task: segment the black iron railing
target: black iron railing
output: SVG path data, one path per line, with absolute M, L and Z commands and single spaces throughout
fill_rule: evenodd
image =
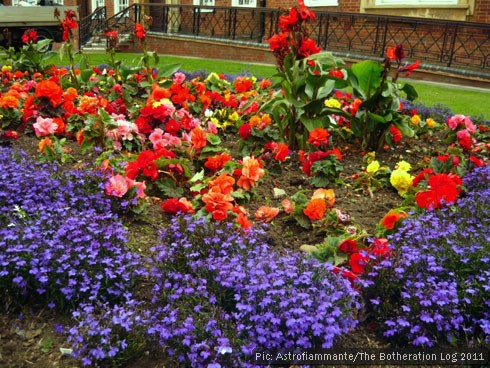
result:
M 490 24 L 405 17 L 400 17 L 354 13 L 328 12 L 316 11 L 317 18 L 311 25 L 311 36 L 324 50 L 367 57 L 383 57 L 388 47 L 403 44 L 407 59 L 419 59 L 424 63 L 436 66 L 476 70 L 488 72 L 490 68 Z M 262 8 L 216 7 L 181 5 L 147 4 L 134 4 L 137 11 L 136 21 L 140 21 L 142 13 L 153 17 L 151 31 L 169 34 L 189 35 L 199 37 L 210 37 L 216 39 L 250 42 L 263 45 L 266 40 L 278 31 L 278 21 L 281 14 L 278 9 Z
M 79 46 L 82 46 L 88 42 L 93 35 L 104 30 L 105 26 L 106 18 L 106 6 L 102 6 L 97 8 L 93 13 L 84 18 L 79 21 Z
M 117 30 L 120 36 L 121 35 L 133 33 L 135 27 L 135 23 L 140 21 L 140 8 L 137 3 L 130 6 L 117 13 L 113 16 L 109 18 L 105 21 L 105 29 L 113 30 Z

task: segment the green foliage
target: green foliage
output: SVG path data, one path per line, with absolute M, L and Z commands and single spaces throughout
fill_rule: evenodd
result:
M 359 108 L 353 116 L 346 116 L 351 123 L 351 126 L 354 136 L 360 139 L 363 147 L 369 150 L 374 151 L 381 149 L 387 140 L 387 135 L 389 128 L 393 125 L 400 130 L 403 135 L 411 137 L 415 134 L 409 126 L 409 119 L 406 115 L 399 113 L 400 99 L 403 91 L 409 99 L 415 99 L 417 95 L 413 87 L 407 84 L 403 85 L 396 83 L 396 79 L 388 80 L 388 74 L 392 64 L 388 58 L 384 65 L 374 61 L 370 60 L 355 63 L 349 71 L 349 82 L 353 90 L 354 95 L 362 99 L 363 101 Z
M 270 101 L 261 107 L 261 111 L 270 112 L 282 136 L 291 148 L 304 148 L 308 133 L 315 128 L 327 128 L 331 124 L 328 116 L 331 112 L 323 104 L 324 100 L 333 94 L 335 88 L 341 87 L 346 83 L 329 75 L 329 71 L 340 66 L 344 63 L 330 53 L 323 53 L 315 54 L 306 59 L 296 60 L 294 53 L 289 53 L 284 60 L 284 70 L 273 76 L 275 87 L 280 89 Z
M 310 179 L 310 183 L 315 186 L 321 188 L 327 187 L 330 184 L 337 182 L 339 178 L 340 173 L 343 171 L 343 167 L 336 155 L 332 154 L 325 158 L 325 159 L 314 162 L 311 168 L 312 177 Z
M 55 64 L 52 63 L 53 56 L 57 54 L 52 51 L 47 51 L 50 45 L 53 41 L 49 39 L 44 39 L 36 43 L 31 42 L 25 45 L 23 45 L 21 49 L 17 51 L 14 47 L 5 48 L 0 46 L 0 52 L 4 54 L 0 59 L 7 65 L 12 66 L 13 70 L 19 70 L 24 72 L 26 71 L 32 74 L 36 72 L 42 72 Z

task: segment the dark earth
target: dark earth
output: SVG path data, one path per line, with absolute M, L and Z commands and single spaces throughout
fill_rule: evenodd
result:
M 55 332 L 54 326 L 64 321 L 47 310 L 29 310 L 27 305 L 25 310 L 9 313 L 0 307 L 0 368 L 23 368 L 82 367 L 79 363 L 72 358 L 61 355 L 60 348 L 69 348 L 64 336 Z M 362 154 L 359 149 L 347 146 L 338 146 L 344 156 L 341 162 L 344 169 L 341 175 L 344 185 L 334 185 L 336 200 L 335 206 L 351 217 L 352 222 L 361 225 L 369 234 L 373 234 L 376 225 L 387 212 L 401 204 L 402 199 L 393 188 L 384 188 L 374 191 L 372 199 L 368 193 L 354 190 L 352 176 L 362 170 Z M 294 157 L 283 165 L 283 173 L 276 176 L 270 175 L 257 187 L 258 197 L 247 206 L 251 218 L 258 207 L 265 204 L 281 208 L 281 198 L 274 198 L 273 188 L 283 189 L 289 197 L 301 189 L 316 189 L 308 183 L 308 179 L 301 170 L 301 164 Z M 412 164 L 412 172 L 417 172 L 417 165 L 425 157 L 444 153 L 447 146 L 437 134 L 433 137 L 414 140 L 405 138 L 396 146 L 388 148 L 376 154 L 376 158 L 383 165 L 393 169 L 397 161 L 404 160 Z M 142 217 L 122 217 L 129 230 L 129 246 L 143 253 L 158 241 L 158 232 L 169 220 L 155 200 L 148 204 L 148 213 Z M 302 228 L 294 223 L 281 221 L 281 213 L 270 225 L 268 235 L 270 244 L 277 248 L 298 251 L 302 244 L 314 245 L 321 242 L 325 236 L 321 232 L 317 234 Z M 374 325 L 365 320 L 360 310 L 361 322 L 356 329 L 338 341 L 336 347 L 341 348 L 370 348 L 389 347 L 389 342 L 376 334 Z M 144 353 L 123 366 L 130 368 L 154 368 L 175 367 L 179 365 L 171 362 L 159 348 L 149 346 Z M 37 147 L 38 140 L 34 137 L 22 135 L 13 143 L 13 147 L 24 150 L 34 158 L 38 156 Z M 77 144 L 71 144 L 72 154 L 77 161 L 82 162 L 92 158 L 80 155 Z M 227 146 L 233 148 L 235 144 L 228 141 Z

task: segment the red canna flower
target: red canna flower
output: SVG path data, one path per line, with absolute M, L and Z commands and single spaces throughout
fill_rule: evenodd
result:
M 135 36 L 142 41 L 144 41 L 146 38 L 146 31 L 145 27 L 141 24 L 140 23 L 136 23 L 135 26 Z
M 22 42 L 26 44 L 32 43 L 37 41 L 38 36 L 36 30 L 32 29 L 27 29 L 22 36 Z

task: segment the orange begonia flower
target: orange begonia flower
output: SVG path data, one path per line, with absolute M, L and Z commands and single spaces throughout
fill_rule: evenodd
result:
M 273 220 L 279 213 L 279 209 L 274 207 L 266 206 L 262 206 L 258 208 L 258 209 L 255 213 L 255 217 L 257 221 L 262 222 L 269 222 Z
M 325 200 L 328 208 L 332 208 L 335 202 L 335 194 L 333 189 L 323 189 L 322 188 L 315 190 L 315 191 L 312 196 L 312 199 L 321 199 Z
M 262 178 L 266 174 L 260 163 L 258 159 L 248 156 L 243 159 L 242 175 L 236 184 L 248 191 L 251 187 L 255 187 L 255 183 Z
M 201 127 L 197 126 L 191 132 L 191 137 L 192 147 L 196 150 L 200 150 L 206 146 L 207 142 L 206 138 L 206 134 Z
M 249 219 L 247 215 L 243 213 L 239 213 L 237 217 L 236 221 L 242 228 L 246 230 L 252 227 L 252 223 Z
M 220 192 L 211 190 L 207 193 L 203 195 L 202 200 L 206 204 L 205 209 L 207 212 L 212 214 L 213 219 L 218 220 L 225 220 L 227 217 L 227 211 L 233 209 L 232 203 L 233 199 L 230 194 L 225 194 Z
M 303 212 L 309 219 L 313 221 L 317 221 L 322 219 L 325 213 L 326 209 L 326 201 L 320 198 L 315 198 L 317 199 L 312 199 L 306 206 L 303 211 Z
M 53 146 L 51 139 L 49 137 L 45 137 L 39 142 L 38 147 L 39 151 L 42 153 L 46 152 L 45 151 L 45 147 L 47 146 L 52 148 Z
M 63 95 L 63 91 L 61 87 L 56 83 L 52 81 L 48 80 L 43 80 L 37 84 L 35 92 L 35 97 L 40 98 L 44 97 L 50 100 L 52 106 L 55 107 L 63 101 L 62 97 Z
M 13 108 L 11 109 L 16 108 L 19 106 L 19 100 L 15 96 L 7 94 L 6 94 L 1 97 L 0 98 L 0 108 L 6 108 L 4 109 Z
M 233 186 L 235 182 L 235 180 L 233 177 L 226 173 L 222 173 L 221 175 L 214 179 L 210 181 L 209 181 L 208 185 L 212 188 L 211 190 L 213 191 L 220 192 L 224 194 L 230 194 L 233 189 Z
M 406 216 L 408 215 L 404 212 L 398 212 L 394 210 L 391 210 L 385 215 L 381 221 L 381 225 L 383 226 L 388 230 L 392 230 L 400 219 L 408 217 Z

